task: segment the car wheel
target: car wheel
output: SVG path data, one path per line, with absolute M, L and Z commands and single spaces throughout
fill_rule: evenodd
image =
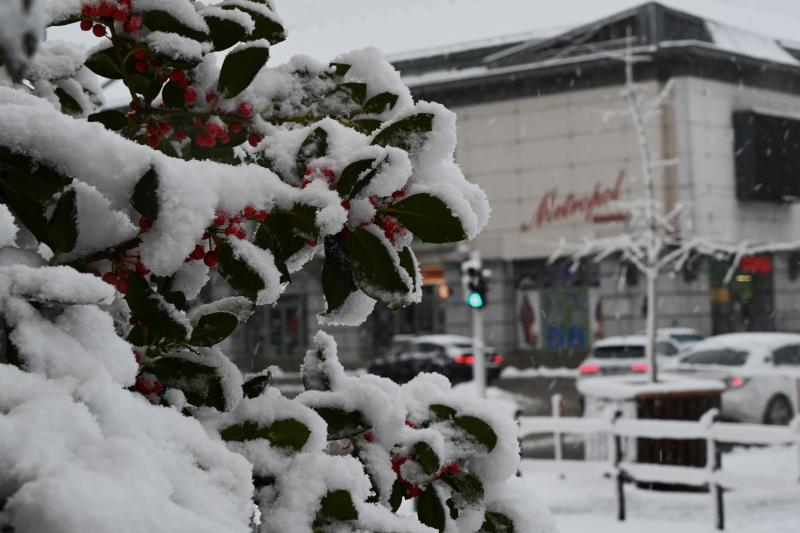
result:
M 788 399 L 784 396 L 775 396 L 769 400 L 764 417 L 765 424 L 774 425 L 787 425 L 793 419 L 793 409 Z

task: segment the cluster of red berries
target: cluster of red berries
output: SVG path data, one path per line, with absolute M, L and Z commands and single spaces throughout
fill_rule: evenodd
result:
M 327 167 L 318 168 L 309 166 L 305 170 L 305 176 L 302 181 L 301 188 L 305 188 L 314 180 L 321 177 L 331 186 L 335 186 L 337 177 L 335 172 L 331 169 Z
M 103 281 L 113 286 L 122 294 L 126 294 L 128 290 L 128 280 L 130 273 L 134 272 L 141 277 L 147 276 L 151 271 L 141 261 L 138 255 L 138 251 L 125 251 L 118 256 L 112 269 L 102 274 L 99 270 L 95 269 L 89 270 L 94 276 L 101 277 Z
M 210 269 L 216 266 L 219 260 L 219 251 L 216 249 L 211 249 L 211 236 L 209 232 L 205 232 L 202 239 L 208 241 L 209 250 L 202 244 L 197 244 L 191 253 L 186 257 L 185 262 L 190 263 L 190 262 L 202 260 Z
M 149 147 L 154 148 L 158 146 L 164 137 L 168 135 L 173 129 L 172 125 L 166 122 L 154 122 L 146 125 L 146 132 L 147 136 L 146 141 Z
M 91 4 L 86 4 L 81 7 L 81 13 L 83 18 L 81 19 L 80 26 L 83 31 L 91 31 L 98 37 L 102 37 L 106 36 L 106 26 L 109 26 L 115 22 L 121 22 L 123 30 L 128 33 L 134 33 L 140 30 L 144 24 L 141 16 L 131 14 L 131 4 L 130 0 L 117 0 L 113 2 L 107 2 L 104 0 L 99 3 Z
M 135 386 L 136 390 L 148 399 L 153 404 L 157 404 L 161 402 L 159 396 L 163 390 L 162 385 L 156 377 L 150 374 L 142 374 L 137 378 Z

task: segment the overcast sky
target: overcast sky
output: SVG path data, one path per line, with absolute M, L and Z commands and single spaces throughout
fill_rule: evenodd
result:
M 283 62 L 294 54 L 304 53 L 326 61 L 345 51 L 374 45 L 390 56 L 416 51 L 449 47 L 458 43 L 492 40 L 510 35 L 523 34 L 548 35 L 613 14 L 619 11 L 641 4 L 641 0 L 276 0 L 277 9 L 289 32 L 288 41 L 275 46 L 271 53 L 273 65 Z M 768 36 L 800 42 L 800 0 L 662 0 L 663 4 Z M 93 45 L 97 39 L 73 26 L 53 31 L 50 38 L 74 40 Z

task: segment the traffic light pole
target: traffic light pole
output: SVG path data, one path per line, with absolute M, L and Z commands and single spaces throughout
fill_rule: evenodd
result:
M 482 308 L 472 308 L 472 314 L 473 354 L 474 358 L 473 369 L 473 380 L 477 389 L 477 393 L 480 398 L 485 398 L 486 394 L 486 362 L 484 344 Z M 479 271 L 483 269 L 479 250 L 475 250 L 470 253 L 470 258 L 474 263 Z

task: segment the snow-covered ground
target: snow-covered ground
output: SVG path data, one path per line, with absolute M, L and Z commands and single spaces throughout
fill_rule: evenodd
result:
M 551 472 L 542 472 L 533 461 L 523 460 L 522 473 L 532 490 L 550 509 L 562 533 L 710 533 L 714 531 L 712 496 L 708 493 L 679 493 L 641 490 L 626 484 L 627 522 L 617 522 L 614 481 L 584 472 L 571 472 L 563 477 Z M 765 483 L 725 493 L 726 532 L 735 533 L 795 533 L 800 531 L 800 481 L 797 468 L 798 458 L 796 448 L 784 447 L 767 449 L 740 449 L 723 456 L 723 468 L 727 471 L 744 474 L 772 476 L 779 480 L 793 480 L 797 482 L 795 488 L 786 490 L 786 484 L 780 484 L 781 488 L 772 488 Z

